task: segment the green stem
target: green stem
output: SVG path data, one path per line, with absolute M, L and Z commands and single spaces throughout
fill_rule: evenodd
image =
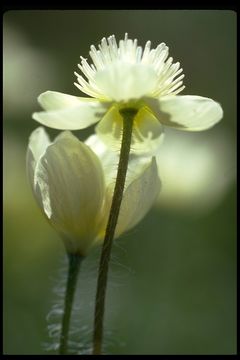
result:
M 93 355 L 101 355 L 103 332 L 103 326 L 105 302 L 106 291 L 108 270 L 112 243 L 120 209 L 124 188 L 128 165 L 133 125 L 133 121 L 137 111 L 136 109 L 128 108 L 119 111 L 123 119 L 123 130 L 121 148 L 116 181 L 112 201 L 110 212 L 103 245 L 102 250 L 99 267 L 99 268 L 95 307 L 94 327 L 93 346 Z
M 59 354 L 64 355 L 68 353 L 68 340 L 71 314 L 73 302 L 77 281 L 80 265 L 83 257 L 77 254 L 68 254 L 69 261 L 69 265 L 67 283 L 65 297 L 64 312 L 62 322 L 62 329 L 60 339 L 60 345 Z

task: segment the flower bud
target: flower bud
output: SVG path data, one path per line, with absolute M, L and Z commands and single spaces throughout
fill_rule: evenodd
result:
M 104 192 L 104 178 L 100 162 L 96 155 L 85 144 L 81 142 L 69 132 L 64 132 L 51 144 L 47 135 L 44 129 L 40 127 L 33 132 L 30 138 L 27 156 L 27 166 L 29 177 L 35 197 L 40 207 L 51 224 L 60 234 L 63 238 L 68 252 L 85 255 L 95 239 L 97 227 L 96 224 L 103 200 Z
M 67 252 L 86 256 L 93 246 L 103 241 L 111 204 L 114 185 L 113 178 L 118 160 L 118 155 L 108 151 L 95 134 L 87 140 L 88 145 L 80 141 L 69 131 L 62 132 L 52 144 L 43 127 L 38 127 L 30 136 L 27 154 L 27 172 L 34 195 L 39 206 L 47 219 L 63 239 Z M 142 219 L 153 203 L 159 191 L 159 178 L 155 158 L 149 161 L 135 163 L 129 166 L 135 171 L 129 171 L 124 192 L 118 223 L 115 234 L 115 238 L 134 226 Z

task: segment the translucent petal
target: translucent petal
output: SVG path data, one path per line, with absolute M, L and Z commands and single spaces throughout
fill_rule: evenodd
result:
M 190 131 L 198 131 L 205 130 L 213 126 L 220 121 L 223 116 L 223 111 L 220 104 L 211 99 L 203 97 L 191 95 L 185 95 L 183 96 L 168 96 L 160 98 L 159 100 L 155 99 L 146 99 L 146 101 L 151 108 L 162 124 L 181 130 Z
M 153 114 L 146 106 L 142 106 L 138 112 L 134 120 L 131 148 L 131 152 L 135 154 L 144 155 L 154 155 L 163 139 L 163 127 Z M 122 119 L 117 106 L 112 106 L 111 108 L 95 128 L 96 132 L 102 141 L 111 149 L 116 151 L 120 149 L 122 133 L 122 125 L 123 127 Z
M 112 151 L 101 139 L 98 135 L 94 134 L 89 137 L 85 142 L 89 147 L 93 150 L 100 160 L 102 165 L 105 177 L 105 181 L 106 185 L 112 193 L 114 188 L 116 178 L 119 160 L 120 151 Z M 126 184 L 129 184 L 132 180 L 134 178 L 140 175 L 143 168 L 149 164 L 149 157 L 140 157 L 130 152 L 127 175 L 126 178 Z
M 156 199 L 160 190 L 160 180 L 158 176 L 158 172 L 155 157 L 149 162 L 149 158 L 136 158 L 130 161 L 127 176 L 126 183 L 117 226 L 115 233 L 115 238 L 119 237 L 122 233 L 134 227 L 146 214 Z M 114 184 L 110 184 L 107 189 L 104 206 L 102 213 L 102 220 L 98 236 L 98 240 L 101 241 L 104 237 L 113 195 Z
M 51 223 L 59 233 L 63 236 L 69 251 L 85 253 L 94 240 L 97 230 L 97 217 L 102 205 L 104 194 L 104 179 L 101 165 L 98 159 L 88 146 L 82 143 L 69 132 L 63 132 L 53 144 L 48 147 L 45 153 L 38 162 L 35 172 L 35 192 L 41 196 L 40 201 L 45 214 Z
M 120 61 L 108 66 L 106 69 L 97 72 L 94 78 L 94 82 L 104 95 L 115 101 L 127 101 L 133 99 L 138 99 L 145 95 L 149 94 L 155 89 L 157 84 L 158 78 L 156 71 L 152 68 L 148 66 L 141 64 L 131 64 Z
M 163 131 L 163 127 L 153 114 L 149 110 L 147 107 L 142 107 L 138 112 L 135 118 L 134 123 L 133 133 L 132 140 L 131 149 L 134 154 L 145 155 L 151 155 L 155 154 L 159 147 L 163 139 L 164 135 Z
M 39 95 L 38 100 L 39 104 L 43 107 L 44 110 L 57 110 L 74 107 L 79 105 L 79 101 L 86 101 L 87 99 L 74 96 L 63 93 L 52 91 L 47 91 Z
M 105 145 L 105 143 L 100 139 L 98 135 L 94 134 L 89 137 L 85 142 L 85 144 L 89 146 L 97 156 L 100 159 L 103 170 L 104 173 L 106 186 L 110 185 L 108 184 L 113 184 L 116 177 L 119 159 L 119 152 L 115 151 L 111 151 L 111 149 Z
M 64 130 L 73 130 L 82 129 L 90 126 L 100 120 L 105 113 L 109 104 L 101 102 L 95 99 L 77 97 L 61 93 L 51 91 L 47 91 L 39 96 L 38 101 L 46 111 L 36 112 L 32 115 L 33 119 L 46 126 L 57 129 Z
M 44 153 L 46 149 L 50 144 L 51 143 L 47 133 L 45 131 L 43 127 L 39 127 L 33 131 L 29 139 L 28 149 L 27 150 L 26 163 L 27 173 L 31 187 L 33 188 L 34 186 L 34 173 L 37 162 L 39 159 Z
M 117 237 L 122 233 L 134 227 L 138 223 L 139 223 L 146 214 L 150 209 L 157 197 L 159 193 L 160 189 L 160 180 L 158 176 L 158 171 L 155 158 L 153 158 L 150 164 L 147 165 L 139 176 L 134 179 L 127 187 L 124 193 L 119 216 L 118 223 L 116 228 L 115 237 Z
M 51 142 L 48 135 L 43 127 L 38 127 L 32 132 L 29 139 L 29 143 L 28 147 L 31 151 L 33 155 L 35 161 L 37 162 L 41 156 L 45 152 L 46 148 L 50 145 Z
M 115 105 L 114 104 L 97 125 L 95 128 L 95 130 L 100 139 L 109 147 L 114 150 L 119 150 L 121 142 L 122 130 L 122 118 L 119 112 L 119 107 Z

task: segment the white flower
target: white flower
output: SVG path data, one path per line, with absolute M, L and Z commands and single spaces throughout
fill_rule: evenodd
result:
M 150 40 L 146 43 L 144 51 L 141 46 L 137 46 L 137 40 L 129 40 L 126 33 L 125 40 L 120 40 L 118 46 L 114 36 L 110 36 L 107 40 L 103 38 L 98 50 L 92 44 L 90 54 L 93 64 L 89 65 L 86 59 L 81 57 L 81 62 L 78 66 L 83 75 L 75 73 L 78 82 L 74 84 L 84 93 L 92 98 L 86 98 L 73 96 L 53 91 L 48 91 L 40 95 L 38 99 L 39 103 L 46 111 L 34 113 L 33 118 L 42 124 L 56 129 L 69 130 L 83 129 L 101 120 L 96 129 L 97 133 L 105 142 L 111 139 L 120 140 L 122 132 L 122 119 L 119 112 L 122 108 L 134 108 L 138 110 L 134 120 L 132 147 L 135 151 L 143 154 L 152 153 L 157 149 L 163 132 L 163 125 L 189 131 L 198 131 L 207 129 L 217 123 L 223 116 L 222 108 L 218 103 L 208 98 L 192 95 L 178 95 L 184 88 L 182 80 L 184 76 L 179 63 L 173 63 L 173 59 L 168 57 L 168 47 L 162 43 L 152 50 Z
M 173 210 L 188 214 L 204 214 L 218 205 L 229 190 L 233 183 L 236 175 L 234 145 L 233 141 L 226 130 L 222 133 L 218 131 L 210 132 L 204 136 L 201 134 L 193 134 L 190 136 L 185 136 L 186 134 L 168 130 L 166 135 L 168 139 L 164 142 L 156 156 L 159 172 L 161 175 L 162 188 L 158 198 L 157 205 L 161 208 L 172 212 Z
M 93 150 L 87 145 L 81 142 L 69 132 L 63 132 L 51 143 L 48 136 L 43 128 L 39 127 L 31 134 L 27 154 L 27 170 L 33 192 L 37 201 L 45 216 L 62 237 L 68 252 L 86 255 L 93 246 L 103 241 L 111 203 L 114 184 L 112 176 L 116 174 L 113 169 L 112 158 L 116 157 L 106 150 L 96 135 L 90 137 L 87 141 Z M 117 227 L 114 236 L 117 237 L 137 224 L 144 216 L 150 208 L 158 194 L 160 186 L 155 158 L 139 167 L 133 171 L 129 170 Z

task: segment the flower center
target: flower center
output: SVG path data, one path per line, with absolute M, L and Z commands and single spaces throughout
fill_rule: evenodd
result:
M 126 102 L 132 99 L 138 99 L 147 96 L 156 98 L 170 94 L 175 95 L 183 90 L 182 81 L 184 75 L 179 75 L 182 71 L 179 63 L 172 64 L 173 59 L 168 57 L 168 47 L 163 43 L 159 44 L 156 49 L 151 49 L 151 41 L 147 42 L 143 51 L 142 46 L 137 46 L 137 40 L 128 39 L 127 33 L 124 40 L 120 40 L 118 47 L 114 34 L 107 39 L 103 38 L 99 46 L 98 50 L 92 45 L 89 54 L 94 64 L 89 65 L 86 59 L 81 57 L 81 64 L 77 64 L 84 76 L 84 77 L 75 72 L 78 82 L 74 84 L 83 92 L 91 96 L 102 100 L 113 101 L 117 102 L 122 101 Z

